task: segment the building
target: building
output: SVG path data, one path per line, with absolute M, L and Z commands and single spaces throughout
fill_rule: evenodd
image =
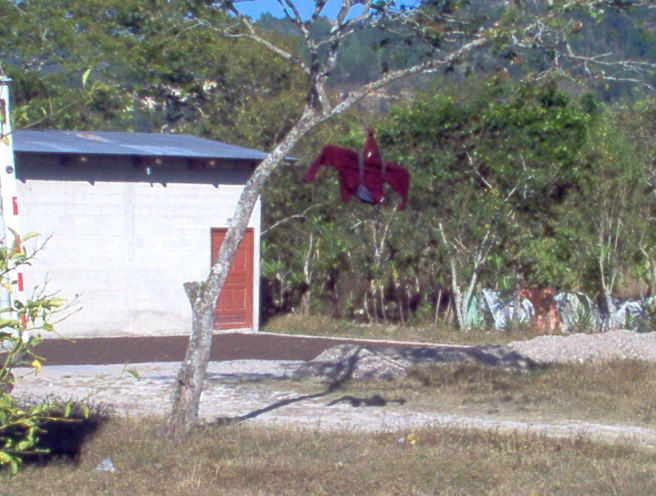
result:
M 71 302 L 78 295 L 80 309 L 55 327 L 66 337 L 184 334 L 190 332 L 191 308 L 183 288 L 183 282 L 205 279 L 226 231 L 243 187 L 251 172 L 266 155 L 261 152 L 191 136 L 156 134 L 50 131 L 21 131 L 14 133 L 13 144 L 22 234 L 35 230 L 46 243 L 23 275 L 28 297 L 32 287 L 46 288 Z M 258 203 L 217 306 L 216 329 L 257 329 L 259 308 L 259 273 L 260 207 Z

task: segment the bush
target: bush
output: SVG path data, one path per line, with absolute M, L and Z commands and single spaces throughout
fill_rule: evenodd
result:
M 1 305 L 0 312 L 0 468 L 9 469 L 11 473 L 16 473 L 24 457 L 44 453 L 43 449 L 38 447 L 39 438 L 44 432 L 43 426 L 52 421 L 65 419 L 71 415 L 73 405 L 67 404 L 60 410 L 53 410 L 53 405 L 46 402 L 26 407 L 18 406 L 12 396 L 15 378 L 13 369 L 18 366 L 31 366 L 35 374 L 41 369 L 41 359 L 33 352 L 42 339 L 35 333 L 40 331 L 53 332 L 53 326 L 51 321 L 54 315 L 63 309 L 64 300 L 43 293 L 35 294 L 32 298 L 21 301 L 17 298 L 16 275 L 22 267 L 29 264 L 37 250 L 29 255 L 19 241 L 15 240 L 10 247 L 0 247 L 0 284 L 9 295 L 10 302 Z M 23 241 L 37 235 L 33 233 L 24 237 Z

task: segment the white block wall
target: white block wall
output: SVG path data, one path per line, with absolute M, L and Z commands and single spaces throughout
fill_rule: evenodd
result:
M 137 181 L 88 181 L 26 178 L 19 182 L 21 232 L 38 231 L 42 241 L 49 237 L 46 245 L 25 273 L 26 290 L 47 283 L 47 289 L 71 301 L 78 294 L 80 310 L 56 327 L 61 334 L 70 337 L 188 334 L 191 320 L 190 306 L 183 288 L 183 282 L 205 279 L 210 269 L 211 227 L 226 227 L 236 205 L 242 185 L 184 183 L 180 182 L 156 183 Z M 255 229 L 254 310 L 253 321 L 257 327 L 259 315 L 259 240 L 260 210 L 259 202 L 249 225 Z

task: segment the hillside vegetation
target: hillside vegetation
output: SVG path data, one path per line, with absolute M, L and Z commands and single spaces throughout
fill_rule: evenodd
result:
M 656 279 L 654 227 L 654 141 L 656 102 L 647 85 L 612 77 L 576 82 L 559 70 L 536 80 L 549 55 L 537 51 L 518 54 L 500 46 L 495 53 L 476 53 L 443 71 L 409 79 L 370 99 L 369 103 L 322 126 L 294 150 L 298 160 L 277 172 L 264 194 L 263 276 L 264 316 L 291 311 L 324 313 L 371 322 L 453 322 L 465 328 L 462 317 L 477 290 L 486 287 L 510 294 L 518 287 L 546 286 L 565 291 L 583 291 L 608 309 L 625 281 L 642 283 L 640 296 L 650 296 Z M 291 65 L 245 38 L 222 36 L 221 29 L 233 21 L 220 10 L 203 3 L 97 0 L 56 0 L 48 2 L 1 0 L 0 69 L 12 79 L 14 128 L 108 130 L 187 133 L 266 150 L 273 147 L 297 120 L 307 87 L 306 77 Z M 321 170 L 319 181 L 311 186 L 301 182 L 302 172 L 326 142 L 358 149 L 363 145 L 365 126 L 374 124 L 384 158 L 410 168 L 412 179 L 410 208 L 396 213 L 393 192 L 379 208 L 356 204 L 342 205 L 333 171 Z M 360 30 L 345 45 L 330 88 L 340 95 L 382 73 L 422 60 L 430 46 L 442 43 L 439 37 L 414 39 L 400 25 Z M 570 43 L 578 51 L 592 46 L 624 58 L 656 63 L 655 21 L 630 11 L 595 19 L 583 14 Z M 289 51 L 297 50 L 297 35 L 288 22 L 264 15 L 257 24 Z M 501 15 L 498 2 L 472 2 L 463 9 L 472 24 Z M 203 22 L 188 28 L 189 8 Z M 325 19 L 315 25 L 317 37 L 329 28 Z M 568 72 L 585 72 L 585 60 Z

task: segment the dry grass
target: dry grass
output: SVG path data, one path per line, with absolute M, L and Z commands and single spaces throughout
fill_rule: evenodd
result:
M 55 462 L 45 467 L 26 466 L 15 478 L 1 480 L 0 494 L 14 496 L 75 494 L 81 496 L 134 494 L 145 495 L 395 495 L 640 495 L 653 494 L 656 483 L 656 457 L 626 448 L 610 448 L 580 441 L 570 442 L 518 435 L 483 434 L 444 430 L 381 434 L 333 433 L 238 426 L 202 429 L 180 444 L 169 441 L 154 427 L 160 420 L 116 420 L 108 423 L 93 440 L 85 445 L 78 464 Z M 98 473 L 94 467 L 110 456 L 118 470 L 113 473 Z
M 569 441 L 523 435 L 441 429 L 375 434 L 343 431 L 329 432 L 262 427 L 245 424 L 202 428 L 185 441 L 174 443 L 161 434 L 162 419 L 116 419 L 108 421 L 83 447 L 76 465 L 62 460 L 44 466 L 27 466 L 12 480 L 0 474 L 0 496 L 75 494 L 81 496 L 112 495 L 306 495 L 593 495 L 646 495 L 656 493 L 656 454 L 626 447 L 610 447 L 581 440 Z M 366 396 L 405 397 L 408 408 L 459 412 L 532 419 L 571 419 L 656 425 L 656 364 L 634 361 L 621 361 L 598 364 L 557 366 L 528 372 L 507 372 L 469 364 L 414 369 L 407 379 L 391 382 L 351 384 L 333 396 L 349 393 Z M 388 339 L 452 342 L 432 331 L 428 340 L 411 328 L 380 328 L 375 332 L 385 332 Z M 316 324 L 327 335 L 340 335 L 339 324 L 331 321 Z M 96 466 L 110 456 L 118 470 L 113 473 L 97 472 Z M 354 324 L 344 324 L 343 335 L 358 336 Z M 312 327 L 305 318 L 295 329 L 306 334 Z M 472 333 L 472 343 L 492 342 Z M 290 382 L 289 389 L 317 386 Z M 294 324 L 284 320 L 288 331 L 294 332 Z M 372 337 L 368 326 L 360 337 Z M 265 387 L 261 384 L 243 384 L 239 387 Z
M 594 364 L 577 364 L 553 366 L 528 372 L 510 372 L 472 364 L 455 364 L 415 368 L 405 380 L 365 384 L 351 383 L 349 389 L 352 394 L 379 394 L 384 397 L 404 397 L 413 408 L 453 412 L 469 412 L 481 414 L 492 414 L 527 420 L 546 419 L 574 419 L 610 423 L 620 423 L 652 427 L 656 426 L 656 364 L 642 361 L 623 360 Z
M 377 339 L 431 343 L 470 345 L 503 344 L 513 341 L 532 338 L 538 335 L 537 331 L 527 328 L 522 328 L 515 331 L 503 331 L 474 329 L 466 332 L 441 324 L 437 326 L 410 326 L 375 324 L 365 324 L 352 321 L 335 319 L 328 316 L 302 316 L 290 314 L 274 317 L 268 321 L 262 330 L 268 332 L 297 335 L 305 335 L 352 338 Z

